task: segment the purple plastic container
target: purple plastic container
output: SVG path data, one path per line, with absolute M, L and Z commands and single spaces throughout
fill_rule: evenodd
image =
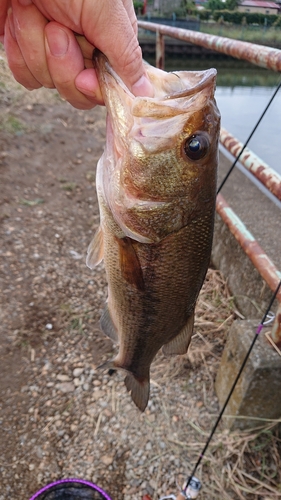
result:
M 49 484 L 41 489 L 30 498 L 30 500 L 99 500 L 112 500 L 106 492 L 96 485 L 87 481 L 80 479 L 72 478 L 67 479 L 63 479 Z

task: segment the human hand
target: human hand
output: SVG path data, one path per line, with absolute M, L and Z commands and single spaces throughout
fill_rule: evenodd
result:
M 30 90 L 43 86 L 50 88 L 56 87 L 60 94 L 74 106 L 81 109 L 88 109 L 103 102 L 95 71 L 92 65 L 92 54 L 94 47 L 99 48 L 107 57 L 115 70 L 135 95 L 153 95 L 152 86 L 146 78 L 142 62 L 141 51 L 136 37 L 137 23 L 131 0 L 116 0 L 112 8 L 112 0 L 78 0 L 70 6 L 68 0 L 3 0 L 0 9 L 0 36 L 3 32 L 5 19 L 5 32 L 4 43 L 9 64 L 16 80 Z

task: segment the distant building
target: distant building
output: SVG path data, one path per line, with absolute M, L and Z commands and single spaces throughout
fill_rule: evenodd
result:
M 260 0 L 242 0 L 238 6 L 238 11 L 243 12 L 253 13 L 270 14 L 278 14 L 280 6 L 276 3 L 270 1 Z

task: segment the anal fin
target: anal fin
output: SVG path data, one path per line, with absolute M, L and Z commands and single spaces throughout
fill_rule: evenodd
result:
M 144 411 L 146 407 L 148 402 L 150 389 L 149 378 L 144 378 L 146 379 L 141 380 L 131 373 L 128 373 L 124 380 L 126 388 L 131 395 L 133 401 L 140 411 Z
M 88 248 L 86 262 L 86 264 L 91 270 L 103 260 L 104 250 L 103 237 L 103 233 L 101 228 L 99 225 L 99 227 L 95 234 L 93 239 L 90 244 Z
M 186 325 L 182 329 L 178 335 L 169 342 L 163 346 L 162 350 L 165 355 L 169 355 L 184 354 L 187 352 L 193 331 L 194 321 L 194 310 L 188 319 Z
M 103 332 L 108 337 L 115 342 L 118 342 L 118 334 L 115 326 L 112 320 L 108 307 L 107 303 L 102 314 L 100 321 L 100 325 Z

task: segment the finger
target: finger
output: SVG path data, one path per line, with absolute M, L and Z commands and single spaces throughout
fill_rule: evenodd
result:
M 90 109 L 99 101 L 99 95 L 96 102 L 96 94 L 93 92 L 90 100 L 77 89 L 75 85 L 75 79 L 84 69 L 84 62 L 83 55 L 72 31 L 55 22 L 51 22 L 45 27 L 46 45 L 46 52 L 49 70 L 53 81 L 60 95 L 75 107 L 81 109 Z
M 123 2 L 124 7 L 126 11 L 130 22 L 133 28 L 135 34 L 137 37 L 138 29 L 137 20 L 134 7 L 132 0 L 122 0 Z
M 104 52 L 115 70 L 134 94 L 139 95 L 153 95 L 153 88 L 146 76 L 142 61 L 142 53 L 133 27 L 127 11 L 122 0 L 116 0 L 112 9 L 112 0 L 103 0 L 103 2 L 94 2 L 85 0 L 83 4 L 83 9 L 81 13 L 81 24 L 86 37 L 90 42 Z M 130 10 L 130 17 L 132 15 Z
M 96 72 L 92 67 L 83 71 L 76 77 L 75 82 L 76 87 L 79 91 L 88 96 L 91 101 L 95 102 L 95 104 L 99 104 L 103 105 L 104 103 L 101 94 Z
M 16 38 L 20 48 L 23 57 L 27 66 L 34 77 L 42 86 L 53 89 L 54 85 L 48 69 L 45 50 L 44 31 L 45 27 L 48 22 L 35 5 L 32 4 L 24 7 L 16 0 L 12 0 L 13 12 Z
M 5 26 L 5 36 L 4 45 L 7 58 L 9 66 L 14 77 L 18 82 L 29 90 L 40 88 L 41 84 L 35 79 L 27 67 L 17 42 L 15 36 L 15 31 L 14 27 L 12 10 L 11 9 L 8 11 L 8 15 Z
M 0 35 L 3 42 L 4 29 L 7 16 L 8 9 L 10 6 L 10 0 L 1 0 L 0 7 Z

